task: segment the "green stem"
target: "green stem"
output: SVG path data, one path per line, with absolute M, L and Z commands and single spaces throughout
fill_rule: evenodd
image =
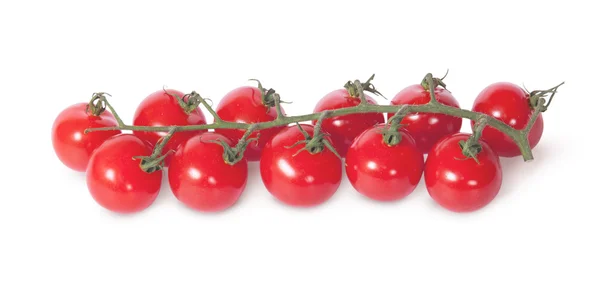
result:
M 540 98 L 539 100 L 539 104 L 535 107 L 534 112 L 530 118 L 529 122 L 528 123 L 522 133 L 527 137 L 532 128 L 535 123 L 535 122 L 545 106 L 545 102 L 546 103 L 544 98 Z
M 326 111 L 321 112 L 318 119 L 316 124 L 315 124 L 313 136 L 316 136 L 320 134 L 323 121 L 328 117 L 330 117 L 332 112 L 334 111 L 328 110 L 324 110 Z
M 177 131 L 178 127 L 174 126 L 171 126 L 170 129 L 166 135 L 160 139 L 160 143 L 155 146 L 152 153 L 152 157 L 156 158 L 156 157 L 160 156 L 163 150 L 163 149 L 172 137 Z
M 436 97 L 435 96 L 435 90 L 437 86 L 436 81 L 431 73 L 427 73 L 421 84 L 424 88 L 429 90 L 430 96 L 430 104 L 439 104 Z
M 402 141 L 402 137 L 399 131 L 400 125 L 401 127 L 401 122 L 407 113 L 407 105 L 402 105 L 399 109 L 388 121 L 388 125 L 382 132 L 382 137 L 385 143 L 389 146 L 393 146 L 398 145 Z
M 221 122 L 222 120 L 220 117 L 208 102 L 202 96 L 198 94 L 197 96 L 201 103 L 213 117 L 215 122 Z
M 169 130 L 168 134 L 160 139 L 158 144 L 154 148 L 152 152 L 151 156 L 134 156 L 133 158 L 134 160 L 139 159 L 140 161 L 140 168 L 147 173 L 151 173 L 162 169 L 163 167 L 165 158 L 170 154 L 170 152 L 162 154 L 163 149 L 178 129 L 178 126 L 171 126 Z
M 463 155 L 467 158 L 472 158 L 479 164 L 478 160 L 477 155 L 481 152 L 482 148 L 479 142 L 479 140 L 485 127 L 486 127 L 488 117 L 482 115 L 476 122 L 473 130 L 473 134 L 465 141 L 460 141 L 459 143 L 462 149 Z
M 104 96 L 102 100 L 106 103 L 106 105 L 109 109 L 117 121 L 119 127 L 123 127 L 126 126 L 120 117 L 112 106 Z
M 332 110 L 328 116 L 332 117 L 351 114 L 364 113 L 396 113 L 401 107 L 405 107 L 406 113 L 437 113 L 474 120 L 477 120 L 483 114 L 440 104 L 433 104 L 429 103 L 424 105 L 373 105 L 369 104 Z M 320 118 L 321 113 L 314 113 L 310 114 L 293 116 L 288 116 L 272 121 L 256 123 L 255 129 L 258 130 L 288 125 L 294 123 L 316 120 Z M 247 129 L 253 124 L 239 123 L 222 121 L 210 124 L 198 125 L 179 126 L 176 131 L 193 131 L 211 129 Z M 97 131 L 124 130 L 129 130 L 143 132 L 165 132 L 171 130 L 170 126 L 159 127 L 123 125 L 124 126 L 96 128 L 87 129 L 86 133 Z M 504 133 L 517 143 L 521 138 L 520 131 L 491 116 L 488 116 L 488 125 Z M 521 149 L 525 160 L 533 159 L 530 149 Z
M 277 119 L 282 119 L 284 116 L 283 112 L 282 112 L 280 95 L 277 93 L 275 93 L 274 96 L 274 102 L 277 115 Z

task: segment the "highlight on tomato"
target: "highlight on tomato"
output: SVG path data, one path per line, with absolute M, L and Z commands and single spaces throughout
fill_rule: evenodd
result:
M 486 142 L 480 141 L 469 150 L 476 155 L 472 157 L 467 156 L 464 142 L 468 140 L 471 135 L 463 133 L 458 133 L 446 137 L 436 143 L 428 155 L 425 166 L 425 183 L 430 196 L 441 206 L 451 211 L 458 212 L 471 212 L 482 208 L 490 203 L 495 197 L 499 191 L 502 183 L 502 172 L 498 156 Z
M 413 139 L 408 132 L 402 129 L 398 129 L 390 125 L 380 124 L 366 130 L 356 138 L 348 151 L 346 158 L 346 174 L 351 184 L 358 192 L 371 199 L 381 201 L 393 201 L 401 199 L 412 193 L 417 186 L 423 173 L 424 161 L 423 155 Z
M 336 192 L 341 182 L 342 172 L 342 162 L 338 155 L 325 146 L 324 143 L 332 143 L 331 139 L 322 133 L 315 134 L 315 129 L 312 125 L 300 124 L 287 127 L 273 137 L 271 141 L 266 144 L 260 159 L 260 171 L 262 180 L 268 191 L 280 201 L 291 206 L 306 207 L 314 206 L 324 203 Z
M 110 138 L 121 133 L 121 130 L 103 131 L 85 133 L 86 129 L 90 128 L 113 127 L 118 125 L 116 120 L 112 113 L 105 109 L 105 103 L 102 101 L 103 93 L 95 93 L 90 103 L 79 103 L 68 107 L 61 112 L 54 121 L 51 132 L 53 148 L 57 156 L 64 165 L 75 171 L 84 172 L 94 151 L 105 141 Z
M 169 183 L 172 191 L 176 198 L 188 207 L 198 211 L 215 212 L 224 210 L 232 206 L 236 203 L 246 186 L 248 175 L 247 163 L 245 157 L 238 161 L 226 159 L 225 147 L 234 147 L 232 141 L 219 133 L 207 132 L 191 138 L 179 147 L 172 159 L 168 172 Z
M 93 153 L 86 171 L 86 181 L 89 191 L 96 202 L 103 207 L 111 211 L 119 213 L 132 213 L 144 210 L 154 202 L 160 190 L 162 178 L 162 171 L 158 170 L 150 173 L 145 172 L 140 166 L 140 160 L 133 157 L 151 156 L 152 149 L 149 143 L 131 134 L 120 134 L 107 140 Z

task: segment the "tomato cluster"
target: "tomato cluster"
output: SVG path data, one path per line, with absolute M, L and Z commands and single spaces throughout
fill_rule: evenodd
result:
M 56 154 L 65 165 L 73 170 L 85 172 L 88 189 L 98 204 L 112 211 L 123 213 L 138 212 L 150 206 L 157 197 L 163 176 L 161 170 L 168 167 L 168 181 L 173 194 L 189 208 L 207 212 L 221 211 L 235 204 L 246 187 L 249 161 L 259 161 L 261 178 L 267 190 L 278 200 L 288 205 L 304 207 L 322 204 L 335 194 L 341 182 L 344 167 L 350 183 L 362 195 L 378 201 L 395 201 L 405 197 L 415 190 L 423 175 L 429 195 L 441 206 L 454 212 L 467 212 L 480 209 L 492 201 L 500 189 L 503 178 L 498 156 L 511 157 L 521 154 L 519 148 L 506 134 L 488 126 L 481 132 L 481 138 L 468 146 L 476 150 L 474 154 L 464 147 L 472 134 L 460 133 L 462 118 L 440 113 L 407 113 L 402 116 L 380 112 L 359 112 L 315 120 L 310 124 L 277 125 L 252 131 L 241 129 L 215 127 L 214 131 L 203 130 L 166 132 L 144 130 L 142 126 L 159 127 L 206 125 L 207 121 L 199 106 L 202 99 L 174 90 L 161 90 L 147 96 L 137 108 L 133 122 L 133 133 L 122 133 L 115 115 L 105 108 L 106 98 L 97 96 L 89 103 L 76 104 L 62 111 L 55 120 L 52 131 L 52 141 Z M 262 88 L 259 81 L 259 87 L 240 87 L 226 94 L 214 111 L 207 105 L 216 122 L 222 121 L 249 124 L 276 121 L 286 115 L 273 91 Z M 502 82 L 490 85 L 481 92 L 475 101 L 472 110 L 495 118 L 516 129 L 524 129 L 534 112 L 530 94 L 516 85 Z M 432 89 L 436 102 L 458 109 L 458 102 L 442 83 L 430 89 L 424 83 L 409 86 L 398 93 L 391 101 L 391 105 L 422 105 L 430 103 Z M 347 87 L 327 94 L 314 106 L 315 113 L 378 103 L 371 97 Z M 529 134 L 530 147 L 536 147 L 543 130 L 543 119 L 539 114 Z M 86 129 L 112 126 L 113 130 L 86 133 Z M 364 89 L 377 93 L 369 82 Z

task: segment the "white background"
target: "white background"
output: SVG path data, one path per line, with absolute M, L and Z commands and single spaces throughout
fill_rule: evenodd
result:
M 600 24 L 596 9 L 581 1 L 511 1 L 460 3 L 453 1 L 415 1 L 410 4 L 395 4 L 391 1 L 246 1 L 209 1 L 205 3 L 101 1 L 2 1 L 0 8 L 0 88 L 2 107 L 0 226 L 0 283 L 199 283 L 400 283 L 509 283 L 522 282 L 599 283 L 599 204 L 597 129 L 599 45 L 597 39 Z M 286 109 L 289 114 L 309 113 L 318 99 L 351 79 L 364 79 L 376 72 L 375 85 L 389 98 L 405 86 L 419 82 L 428 71 L 440 76 L 449 68 L 448 87 L 466 109 L 484 86 L 497 81 L 510 81 L 534 89 L 547 88 L 566 81 L 544 118 L 546 127 L 532 163 L 524 163 L 519 158 L 501 161 L 505 176 L 500 194 L 487 208 L 473 214 L 454 214 L 441 209 L 430 199 L 423 184 L 405 200 L 387 205 L 367 200 L 354 191 L 346 179 L 332 199 L 315 209 L 292 209 L 277 202 L 262 186 L 256 164 L 251 165 L 250 181 L 238 205 L 220 214 L 198 214 L 177 203 L 166 182 L 155 204 L 141 214 L 126 216 L 111 214 L 97 205 L 87 192 L 84 175 L 70 171 L 54 156 L 50 140 L 51 123 L 62 108 L 86 100 L 96 91 L 112 93 L 111 101 L 128 123 L 138 102 L 164 85 L 187 92 L 194 90 L 217 101 L 229 90 L 248 83 L 245 79 L 258 78 L 294 103 Z

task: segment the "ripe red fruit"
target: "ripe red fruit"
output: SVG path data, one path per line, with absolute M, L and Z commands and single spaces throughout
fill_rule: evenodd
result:
M 479 141 L 482 150 L 476 156 L 477 160 L 465 157 L 459 144 L 461 140 L 465 141 L 469 138 L 469 134 L 457 133 L 440 140 L 432 149 L 427 158 L 425 166 L 425 180 L 427 189 L 431 197 L 439 204 L 446 209 L 457 212 L 468 212 L 478 210 L 491 202 L 500 190 L 502 179 L 502 172 L 498 156 L 484 141 Z
M 230 92 L 221 100 L 216 109 L 217 115 L 225 121 L 244 123 L 255 123 L 271 121 L 277 119 L 277 113 L 275 107 L 269 107 L 263 103 L 262 93 L 259 88 L 247 86 L 235 89 Z M 256 131 L 248 138 L 255 138 L 260 133 L 258 141 L 250 143 L 244 154 L 245 158 L 249 161 L 259 161 L 261 150 L 267 142 L 285 126 L 280 126 Z M 219 133 L 235 142 L 244 136 L 245 130 L 241 129 L 216 129 L 215 132 Z M 283 107 L 281 112 L 285 113 Z
M 223 158 L 224 147 L 213 142 L 217 140 L 225 141 L 230 146 L 234 146 L 230 140 L 222 135 L 208 132 L 191 138 L 179 147 L 173 158 L 168 171 L 169 183 L 174 194 L 180 201 L 190 208 L 201 211 L 212 212 L 220 211 L 229 208 L 238 200 L 246 185 L 248 175 L 246 159 L 242 159 L 233 165 L 226 163 Z
M 423 154 L 416 146 L 414 139 L 404 130 L 399 130 L 400 143 L 390 146 L 383 139 L 382 132 L 387 126 L 382 124 L 368 129 L 355 139 L 346 156 L 346 173 L 353 187 L 362 194 L 372 199 L 382 201 L 391 201 L 401 199 L 413 192 L 422 176 L 424 164 Z
M 334 117 L 326 119 L 322 122 L 322 129 L 331 135 L 331 139 L 335 148 L 340 155 L 344 157 L 353 140 L 364 131 L 375 125 L 385 121 L 384 115 L 380 113 L 364 113 L 362 114 L 353 114 Z M 328 94 L 319 101 L 314 109 L 314 113 L 324 111 L 356 106 L 360 104 L 360 98 L 351 96 L 346 89 L 339 89 Z M 378 104 L 373 98 L 365 94 L 366 99 L 369 104 Z M 316 124 L 315 120 L 312 124 Z
M 272 140 L 266 144 L 261 157 L 260 164 L 261 177 L 268 191 L 278 199 L 288 205 L 305 207 L 319 205 L 326 201 L 335 193 L 341 182 L 342 170 L 341 160 L 326 147 L 320 153 L 312 154 L 307 151 L 300 151 L 305 145 L 304 143 L 296 144 L 297 142 L 305 140 L 304 136 L 297 126 L 289 126 L 274 136 Z M 311 125 L 300 125 L 312 137 L 315 128 Z M 329 137 L 323 137 L 330 142 Z
M 52 143 L 56 154 L 63 164 L 76 171 L 84 172 L 93 153 L 104 141 L 122 132 L 118 130 L 112 131 L 101 131 L 84 134 L 84 131 L 89 128 L 110 127 L 118 125 L 113 115 L 108 111 L 104 111 L 98 116 L 92 114 L 87 103 L 78 103 L 67 108 L 61 112 L 55 120 L 52 129 Z
M 462 124 L 462 118 L 449 116 L 444 114 L 420 113 L 413 113 L 405 116 L 401 123 L 406 126 L 402 127 L 414 138 L 419 149 L 424 153 L 428 153 L 434 144 L 443 137 L 460 131 Z M 400 105 L 404 104 L 413 105 L 420 105 L 429 103 L 431 99 L 429 91 L 419 84 L 414 84 L 400 91 L 391 101 L 391 105 Z M 439 103 L 458 108 L 459 104 L 458 102 L 449 91 L 441 87 L 435 88 L 435 96 Z M 392 117 L 395 113 L 387 113 L 388 120 Z
M 145 173 L 140 167 L 140 160 L 133 160 L 133 156 L 151 156 L 152 149 L 148 143 L 131 134 L 122 134 L 113 137 L 106 141 L 95 151 L 90 160 L 86 174 L 87 187 L 95 201 L 108 210 L 120 213 L 128 213 L 139 212 L 152 204 L 159 193 L 162 177 L 162 172 Z
M 527 125 L 534 111 L 529 102 L 529 94 L 524 90 L 518 86 L 512 83 L 500 82 L 491 85 L 485 88 L 477 97 L 474 103 L 472 110 L 476 112 L 480 112 L 494 117 L 502 121 L 512 127 L 518 130 L 524 129 Z M 482 139 L 486 141 L 498 155 L 505 157 L 513 157 L 521 154 L 518 146 L 507 135 L 492 127 L 485 127 L 482 133 Z M 540 141 L 543 131 L 543 120 L 541 112 L 532 127 L 528 137 L 530 149 L 533 149 Z M 474 122 L 471 123 L 473 128 Z
M 181 126 L 206 124 L 205 116 L 199 108 L 195 108 L 187 114 L 173 95 L 183 98 L 184 93 L 170 89 L 157 91 L 151 94 L 142 101 L 136 110 L 133 123 L 136 126 L 170 126 L 177 125 Z M 198 130 L 196 131 L 184 131 L 175 133 L 163 149 L 163 153 L 177 149 L 177 147 L 188 139 L 207 130 Z M 167 135 L 167 132 L 152 132 L 134 131 L 134 134 L 144 140 L 150 142 L 153 146 L 157 143 L 159 139 Z M 169 155 L 165 161 L 165 165 L 169 165 L 171 157 Z

